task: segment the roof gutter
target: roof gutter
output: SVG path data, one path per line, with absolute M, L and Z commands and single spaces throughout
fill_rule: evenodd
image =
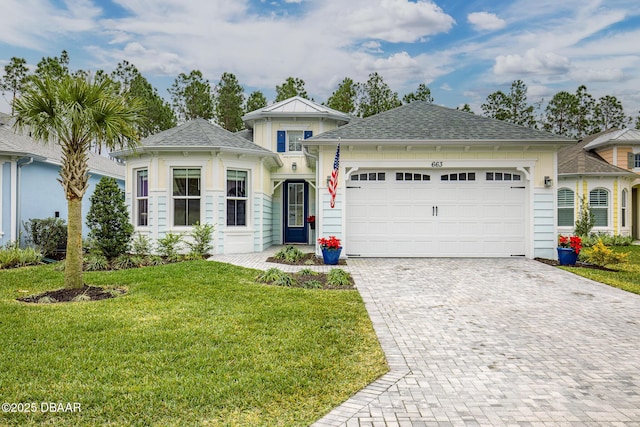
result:
M 308 145 L 320 146 L 323 145 L 334 145 L 340 142 L 346 145 L 404 145 L 422 145 L 427 146 L 450 145 L 459 145 L 463 146 L 472 145 L 476 146 L 485 145 L 556 145 L 560 144 L 565 145 L 572 145 L 576 144 L 576 140 L 505 140 L 501 139 L 497 140 L 452 139 L 448 140 L 412 139 L 346 139 L 342 138 L 330 139 L 314 139 L 313 137 L 304 141 Z

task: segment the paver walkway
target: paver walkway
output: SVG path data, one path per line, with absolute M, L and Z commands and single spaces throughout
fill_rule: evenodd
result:
M 315 427 L 342 426 L 640 426 L 640 296 L 587 280 L 532 260 L 518 259 L 349 259 L 349 268 L 361 293 L 390 366 L 390 372 L 365 388 L 316 423 Z

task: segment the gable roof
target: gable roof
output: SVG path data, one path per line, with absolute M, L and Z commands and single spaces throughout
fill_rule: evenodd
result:
M 352 117 L 348 114 L 339 111 L 298 96 L 290 98 L 263 108 L 250 112 L 243 116 L 242 119 L 249 127 L 257 119 L 271 117 L 307 117 L 328 118 L 342 121 L 346 123 L 350 121 Z
M 445 107 L 422 101 L 417 101 L 362 119 L 305 140 L 305 144 L 310 145 L 329 143 L 334 143 L 339 140 L 343 141 L 364 143 L 374 141 L 390 143 L 396 142 L 433 143 L 438 144 L 468 142 L 476 144 L 513 142 L 526 144 L 537 143 L 560 144 L 570 144 L 576 142 L 565 137 Z
M 640 130 L 634 129 L 610 129 L 610 130 L 597 134 L 598 136 L 589 142 L 584 148 L 588 150 L 612 144 L 625 143 L 633 143 L 640 144 Z
M 592 135 L 580 141 L 575 145 L 561 148 L 558 152 L 558 175 L 637 175 L 625 169 L 613 165 L 606 161 L 596 153 L 587 148 L 595 141 L 602 140 L 611 140 L 613 136 L 619 134 L 618 130 L 612 129 Z
M 279 162 L 277 154 L 257 145 L 241 136 L 228 131 L 201 118 L 197 118 L 175 127 L 150 136 L 142 140 L 139 147 L 133 150 L 129 149 L 111 153 L 116 157 L 126 157 L 140 152 L 159 151 L 211 151 L 230 152 L 242 154 L 252 154 L 264 157 L 270 157 Z
M 34 160 L 59 166 L 61 165 L 62 154 L 62 150 L 60 146 L 51 142 L 46 143 L 35 141 L 27 135 L 16 133 L 11 126 L 13 120 L 10 116 L 0 113 L 0 155 L 5 155 L 13 157 L 34 157 Z M 92 173 L 119 179 L 124 179 L 126 167 L 123 164 L 106 157 L 93 152 L 88 152 L 88 159 L 89 171 Z

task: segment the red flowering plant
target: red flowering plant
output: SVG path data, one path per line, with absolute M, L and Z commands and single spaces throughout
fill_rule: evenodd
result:
M 330 236 L 329 238 L 319 238 L 318 241 L 322 249 L 335 250 L 341 248 L 341 244 L 340 239 L 339 239 L 334 236 Z
M 564 248 L 570 248 L 574 250 L 576 254 L 579 254 L 582 247 L 582 239 L 578 236 L 566 236 L 560 235 L 558 239 L 558 246 Z
M 307 222 L 308 223 L 313 224 L 311 223 L 315 223 L 316 218 L 315 215 L 311 215 L 306 218 Z

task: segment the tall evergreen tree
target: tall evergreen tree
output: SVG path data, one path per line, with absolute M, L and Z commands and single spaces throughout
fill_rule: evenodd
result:
M 486 116 L 516 124 L 525 126 L 535 128 L 536 124 L 534 113 L 534 107 L 527 104 L 527 85 L 521 80 L 515 80 L 512 84 L 508 95 L 500 91 L 494 92 L 487 97 L 487 102 L 481 106 L 482 109 Z
M 247 113 L 263 108 L 267 106 L 267 99 L 261 91 L 258 90 L 251 93 L 248 97 L 246 101 L 244 109 L 245 113 Z
M 125 60 L 118 64 L 116 69 L 111 73 L 111 77 L 118 86 L 119 92 L 125 96 L 137 98 L 142 103 L 142 114 L 143 118 L 138 126 L 138 131 L 141 137 L 145 137 L 176 126 L 177 121 L 169 103 L 159 96 L 158 92 L 138 70 L 134 65 Z
M 575 129 L 575 136 L 580 139 L 595 132 L 594 113 L 595 101 L 592 95 L 587 92 L 587 87 L 584 85 L 580 85 L 577 89 L 575 94 L 577 101 L 577 113 L 575 118 L 575 122 L 573 126 Z
M 44 58 L 38 63 L 33 78 L 43 79 L 47 77 L 53 79 L 60 79 L 70 74 L 69 64 L 70 60 L 67 51 L 63 50 L 61 53 L 60 57 L 48 57 Z
M 192 70 L 188 76 L 181 72 L 172 85 L 168 90 L 171 95 L 173 109 L 179 120 L 183 122 L 197 118 L 202 118 L 208 120 L 214 118 L 214 102 L 211 87 L 209 81 L 205 79 L 199 70 Z
M 279 102 L 292 97 L 297 96 L 307 99 L 309 99 L 308 95 L 305 89 L 305 81 L 299 78 L 288 77 L 285 82 L 281 85 L 276 85 L 276 98 L 275 102 Z
M 360 91 L 358 113 L 359 117 L 368 117 L 400 106 L 401 104 L 397 92 L 393 92 L 389 86 L 384 81 L 382 77 L 376 72 L 370 74 L 367 82 L 359 86 Z
M 356 107 L 358 92 L 358 84 L 354 82 L 351 78 L 345 77 L 338 87 L 329 98 L 326 105 L 331 108 L 345 113 L 352 114 L 356 112 L 357 105 Z
M 600 97 L 595 107 L 595 114 L 596 132 L 607 130 L 613 128 L 621 128 L 625 127 L 626 116 L 625 116 L 622 104 L 615 96 L 605 95 L 607 96 Z
M 423 83 L 421 83 L 415 92 L 411 92 L 405 95 L 402 100 L 404 104 L 408 104 L 414 101 L 426 101 L 432 104 L 434 100 L 432 96 L 429 88 Z
M 575 126 L 578 109 L 578 99 L 574 94 L 564 91 L 562 91 L 555 94 L 548 104 L 545 111 L 545 118 L 543 127 L 547 131 L 560 135 L 571 136 L 575 134 Z
M 469 112 L 467 113 L 475 114 L 472 110 L 469 104 L 467 103 L 465 103 L 462 107 L 458 106 L 456 109 L 460 111 Z
M 13 105 L 19 93 L 21 93 L 26 84 L 28 74 L 28 70 L 26 60 L 23 58 L 12 57 L 9 63 L 4 68 L 4 74 L 0 82 L 0 89 L 3 93 L 8 91 L 11 95 L 11 99 L 12 113 L 13 116 L 14 110 Z
M 243 129 L 242 114 L 243 116 L 244 91 L 234 74 L 224 72 L 220 80 L 215 89 L 216 94 L 215 101 L 215 115 L 216 121 L 220 126 L 229 131 L 234 132 Z

